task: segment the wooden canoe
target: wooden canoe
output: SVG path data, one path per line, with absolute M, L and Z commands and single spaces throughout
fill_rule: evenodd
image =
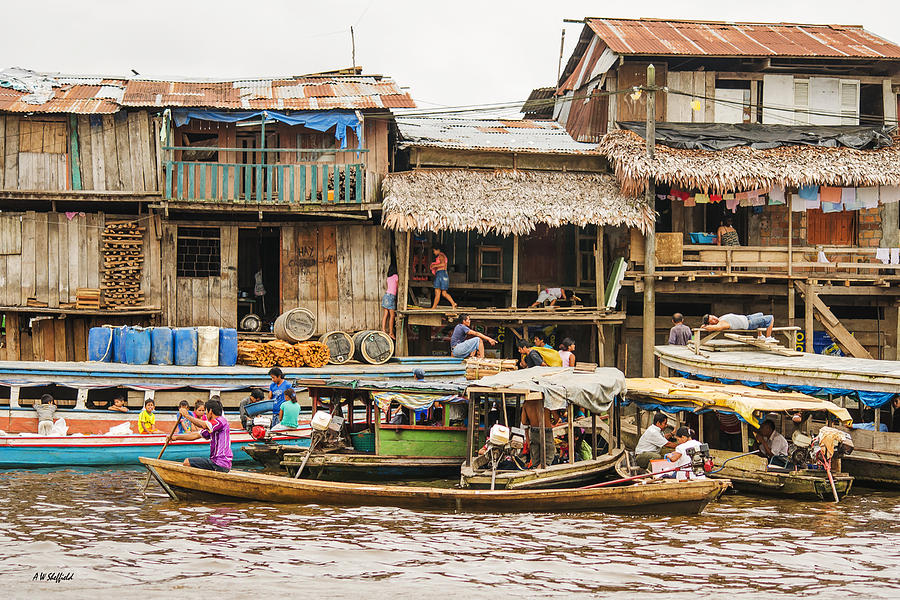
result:
M 784 473 L 766 470 L 766 460 L 759 455 L 750 455 L 733 460 L 726 465 L 724 469 L 710 476 L 714 478 L 721 478 L 730 480 L 736 490 L 756 494 L 789 497 L 794 499 L 834 501 L 834 495 L 824 470 L 798 470 Z M 853 477 L 845 473 L 834 472 L 833 476 L 836 490 L 840 500 L 849 493 L 853 482 Z M 716 465 L 720 465 L 727 459 L 740 453 L 719 450 L 710 451 Z
M 610 453 L 601 455 L 595 459 L 554 465 L 541 469 L 529 469 L 517 471 L 497 471 L 494 489 L 535 489 L 573 487 L 599 482 L 615 472 L 615 466 L 623 454 L 623 449 L 615 449 Z M 463 466 L 461 472 L 461 486 L 479 489 L 489 489 L 491 484 L 491 470 L 483 468 L 476 470 L 469 466 Z
M 183 494 L 190 496 L 197 493 L 219 497 L 276 503 L 357 506 L 386 506 L 418 509 L 491 512 L 604 512 L 628 514 L 699 514 L 708 503 L 717 499 L 728 486 L 727 482 L 719 480 L 704 480 L 583 489 L 543 490 L 503 490 L 493 491 L 357 484 L 307 480 L 236 470 L 226 473 L 197 469 L 173 462 L 142 457 L 142 462 L 172 497 L 178 499 Z

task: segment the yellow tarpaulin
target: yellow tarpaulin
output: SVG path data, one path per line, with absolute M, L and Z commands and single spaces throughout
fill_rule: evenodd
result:
M 749 425 L 759 428 L 759 422 L 755 413 L 777 412 L 788 413 L 800 411 L 827 411 L 844 424 L 849 426 L 853 421 L 848 411 L 827 400 L 823 400 L 797 392 L 776 392 L 740 385 L 730 385 L 675 378 L 630 378 L 626 380 L 627 387 L 626 398 L 640 402 L 652 401 L 661 404 L 674 405 L 711 410 L 722 409 L 739 414 Z

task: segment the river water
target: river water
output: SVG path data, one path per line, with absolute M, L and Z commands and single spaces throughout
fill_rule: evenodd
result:
M 0 471 L 0 598 L 70 597 L 75 598 L 269 598 L 286 593 L 312 598 L 382 597 L 399 598 L 604 597 L 729 598 L 900 598 L 900 494 L 861 489 L 838 505 L 728 495 L 697 517 L 632 517 L 597 514 L 460 514 L 375 508 L 298 507 L 240 503 L 172 503 L 153 482 L 145 498 L 139 493 L 146 474 L 136 469 Z

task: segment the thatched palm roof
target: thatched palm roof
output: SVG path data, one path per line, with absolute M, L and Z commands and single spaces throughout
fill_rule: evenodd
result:
M 759 150 L 743 146 L 719 151 L 677 149 L 657 144 L 653 162 L 647 157 L 644 139 L 631 131 L 617 130 L 609 133 L 600 141 L 599 149 L 613 165 L 623 193 L 634 195 L 642 194 L 650 179 L 684 189 L 696 189 L 714 193 L 751 190 L 779 185 L 785 187 L 798 187 L 804 185 L 821 185 L 859 187 L 881 185 L 900 185 L 900 138 L 895 138 L 894 145 L 874 150 L 858 150 L 844 147 L 788 146 Z
M 530 233 L 540 223 L 553 227 L 565 225 L 624 225 L 646 231 L 654 221 L 654 211 L 641 199 L 622 195 L 613 177 L 609 175 L 578 173 L 510 170 L 488 171 L 462 169 L 434 169 L 389 174 L 384 181 L 383 222 L 386 228 L 402 231 L 473 231 L 505 235 Z

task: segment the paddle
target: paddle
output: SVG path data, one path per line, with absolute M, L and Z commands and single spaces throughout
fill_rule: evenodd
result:
M 182 418 L 180 411 L 177 415 L 177 418 L 174 425 L 163 446 L 158 455 L 157 459 L 161 459 L 169 443 L 172 439 L 175 433 Z M 148 467 L 148 474 L 142 489 L 141 493 L 144 495 L 149 484 L 151 478 L 151 474 Z

